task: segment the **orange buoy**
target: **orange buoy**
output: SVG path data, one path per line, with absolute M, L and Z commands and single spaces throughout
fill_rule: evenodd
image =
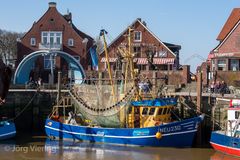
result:
M 155 138 L 156 136 L 157 139 L 161 139 L 162 137 L 162 133 L 160 132 L 156 132 Z

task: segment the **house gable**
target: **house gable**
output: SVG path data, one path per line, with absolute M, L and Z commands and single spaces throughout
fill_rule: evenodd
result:
M 18 64 L 22 60 L 24 56 L 29 54 L 40 49 L 40 45 L 42 42 L 42 32 L 49 32 L 47 31 L 56 32 L 60 32 L 62 33 L 61 38 L 61 50 L 73 56 L 79 57 L 80 58 L 80 62 L 84 67 L 86 70 L 91 63 L 91 61 L 88 54 L 87 53 L 89 49 L 92 45 L 94 40 L 88 35 L 84 33 L 77 29 L 77 27 L 72 23 L 71 14 L 72 13 L 68 13 L 68 15 L 64 15 L 64 16 L 59 13 L 56 7 L 56 3 L 49 2 L 49 7 L 48 9 L 44 14 L 38 21 L 34 23 L 30 30 L 22 37 L 20 42 L 18 44 Z M 31 39 L 35 39 L 35 45 L 31 45 Z M 86 37 L 88 40 L 87 44 L 82 42 Z M 70 40 L 72 45 L 68 45 Z
M 142 21 L 138 18 L 130 25 L 134 30 L 135 31 L 141 31 L 142 33 L 142 38 L 143 36 L 141 43 L 144 44 L 150 43 L 153 44 L 157 44 L 164 50 L 166 50 L 169 57 L 176 57 L 176 54 L 170 49 L 152 32 L 147 28 L 145 22 L 140 22 Z M 108 47 L 109 50 L 113 49 L 117 46 L 118 46 L 122 43 L 127 43 L 127 39 L 125 38 L 125 34 L 126 36 L 128 32 L 128 28 L 127 28 L 109 44 Z M 101 52 L 101 53 L 102 54 L 104 51 Z
M 239 52 L 240 50 L 240 21 L 238 21 L 234 27 L 232 29 L 227 35 L 214 50 L 215 53 L 230 53 Z
M 32 28 L 27 32 L 21 40 L 23 44 L 29 44 L 29 39 L 32 37 L 36 37 L 36 40 L 37 44 L 41 42 L 41 32 L 44 31 L 53 31 L 68 32 L 68 36 L 68 37 L 64 37 L 67 34 L 63 34 L 62 40 L 63 38 L 63 40 L 62 44 L 66 43 L 67 39 L 71 37 L 69 37 L 70 36 L 74 37 L 76 42 L 75 43 L 81 44 L 82 41 L 84 37 L 83 38 L 79 36 L 77 32 L 73 29 L 72 24 L 67 22 L 67 20 L 57 11 L 56 7 L 49 7 L 49 8 L 46 12 L 37 22 L 33 24 Z M 29 47 L 31 47 L 30 44 Z
M 234 8 L 232 12 L 231 13 L 231 14 L 226 22 L 223 27 L 217 38 L 217 40 L 222 41 L 226 38 L 226 37 L 231 31 L 238 22 L 240 19 L 240 8 Z

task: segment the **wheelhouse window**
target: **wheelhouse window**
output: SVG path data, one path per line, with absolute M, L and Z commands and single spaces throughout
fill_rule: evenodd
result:
M 168 108 L 167 113 L 168 114 L 170 114 L 171 110 L 172 109 Z
M 162 110 L 164 109 L 160 108 L 159 107 L 158 114 L 159 115 L 163 114 L 162 113 Z
M 153 115 L 155 111 L 155 108 L 150 108 L 149 115 Z
M 147 115 L 148 113 L 148 108 L 143 108 L 142 113 L 142 115 Z
M 164 108 L 163 110 L 163 114 L 164 116 L 167 112 L 167 109 L 169 108 Z
M 218 64 L 218 70 L 221 71 L 226 71 L 226 60 L 225 59 L 223 60 L 218 60 L 217 66 Z
M 239 71 L 239 60 L 237 59 L 231 59 L 230 62 L 230 70 L 233 71 Z
M 32 46 L 36 46 L 36 38 L 31 38 L 30 41 L 30 45 Z
M 51 69 L 51 64 L 54 70 L 56 62 L 56 61 L 55 57 L 49 56 L 51 55 L 48 55 L 44 56 L 44 69 Z
M 140 31 L 135 31 L 134 34 L 134 41 L 137 42 L 141 42 L 142 40 L 142 32 Z
M 44 44 L 51 44 L 49 45 L 58 44 L 58 45 L 62 44 L 62 32 L 58 32 L 48 31 L 50 32 L 45 31 L 43 33 L 42 31 L 41 43 Z

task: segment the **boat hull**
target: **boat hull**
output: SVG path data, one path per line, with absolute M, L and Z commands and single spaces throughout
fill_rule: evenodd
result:
M 16 131 L 15 124 L 13 122 L 9 122 L 6 121 L 2 122 L 0 124 L 0 140 L 10 139 L 11 138 L 15 136 L 16 135 Z
M 218 151 L 222 152 L 226 154 L 237 156 L 239 156 L 240 158 L 240 138 L 232 137 L 226 135 L 222 132 L 218 131 L 213 131 L 211 135 L 211 139 L 210 142 L 213 148 Z
M 85 140 L 93 142 L 112 143 L 116 144 L 129 145 L 147 146 L 164 147 L 188 147 L 192 146 L 192 144 L 198 125 L 202 121 L 202 117 L 197 117 L 177 122 L 173 122 L 171 123 L 153 127 L 143 128 L 102 128 L 82 126 L 76 126 L 65 124 L 48 119 L 46 120 L 45 129 L 47 136 L 57 138 L 64 139 L 81 140 Z M 161 134 L 161 138 L 157 139 L 155 134 L 159 131 Z

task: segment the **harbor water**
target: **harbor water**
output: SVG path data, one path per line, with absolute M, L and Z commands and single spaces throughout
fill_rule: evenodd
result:
M 222 154 L 223 153 L 216 152 L 211 148 L 162 148 L 146 147 L 128 146 L 124 146 L 105 144 L 84 142 L 74 141 L 67 141 L 49 140 L 46 136 L 42 136 L 23 134 L 19 134 L 13 139 L 0 142 L 0 150 L 1 160 L 10 160 L 15 159 L 22 160 L 56 160 L 61 159 L 66 160 L 70 159 L 97 160 L 113 160 L 117 159 L 121 160 L 128 160 L 132 159 L 137 160 L 189 160 L 240 160 L 238 158 Z

